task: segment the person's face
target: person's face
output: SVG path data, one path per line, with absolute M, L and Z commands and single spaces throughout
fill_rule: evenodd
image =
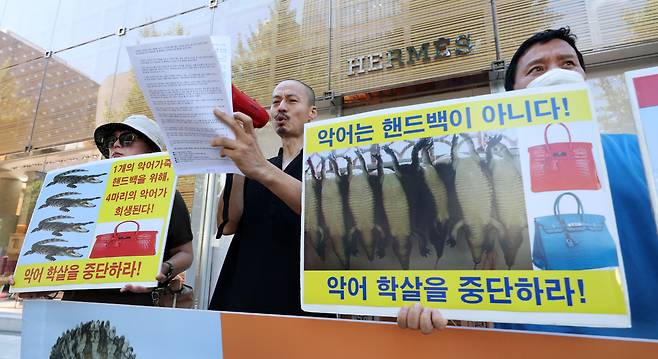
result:
M 295 81 L 283 81 L 276 86 L 272 95 L 272 101 L 270 111 L 273 121 L 274 129 L 280 137 L 291 137 L 302 136 L 304 123 L 309 122 L 317 116 L 317 111 L 315 106 L 311 106 L 305 87 L 301 84 Z
M 549 71 L 558 68 L 575 71 L 581 73 L 585 78 L 585 73 L 579 61 L 575 50 L 566 42 L 560 39 L 554 39 L 542 44 L 536 44 L 529 48 L 523 56 L 518 61 L 515 77 L 514 90 L 525 89 L 531 81 Z
M 151 153 L 152 151 L 150 147 L 140 135 L 128 130 L 116 130 L 109 138 L 107 143 L 108 143 L 109 158 L 115 158 L 141 154 Z

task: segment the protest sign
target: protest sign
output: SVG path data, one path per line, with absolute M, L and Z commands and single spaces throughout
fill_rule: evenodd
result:
M 658 67 L 654 67 L 635 71 L 626 72 L 625 75 L 635 122 L 635 126 L 638 133 L 640 149 L 642 154 L 645 171 L 646 176 L 653 207 L 654 217 L 658 223 Z
M 534 89 L 376 111 L 308 124 L 305 128 L 305 174 L 303 182 L 302 289 L 304 311 L 395 316 L 399 308 L 417 303 L 442 309 L 446 318 L 483 321 L 624 327 L 630 324 L 623 264 L 599 133 L 588 91 L 585 84 Z
M 24 292 L 69 289 L 119 288 L 128 283 L 150 286 L 156 286 L 155 276 L 160 271 L 174 195 L 176 180 L 169 157 L 165 152 L 99 161 L 51 171 L 46 176 L 31 219 L 14 274 L 15 285 L 11 288 L 11 292 Z

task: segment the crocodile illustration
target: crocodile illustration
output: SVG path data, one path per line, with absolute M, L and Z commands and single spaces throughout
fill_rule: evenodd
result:
M 119 335 L 117 328 L 108 321 L 94 320 L 80 323 L 74 328 L 68 329 L 62 332 L 51 349 L 49 358 L 96 358 L 119 359 L 133 359 L 137 358 L 137 354 L 124 335 Z
M 61 215 L 47 218 L 39 222 L 38 226 L 32 230 L 32 233 L 43 230 L 44 231 L 52 231 L 52 235 L 60 237 L 63 234 L 60 232 L 69 232 L 86 233 L 90 231 L 83 226 L 94 223 L 94 222 L 73 223 L 55 222 L 55 220 L 71 218 L 75 217 Z
M 58 194 L 54 195 L 46 199 L 45 203 L 38 208 L 41 209 L 48 207 L 59 207 L 60 211 L 66 212 L 70 211 L 69 207 L 79 207 L 90 208 L 97 206 L 90 202 L 101 198 L 102 197 L 84 198 L 68 198 L 64 196 L 69 196 L 78 195 L 81 193 L 75 192 L 65 192 Z
M 45 258 L 51 261 L 55 261 L 56 260 L 55 256 L 61 256 L 74 257 L 78 258 L 84 256 L 76 251 L 82 249 L 89 247 L 87 246 L 70 247 L 68 246 L 61 246 L 50 244 L 48 243 L 63 242 L 68 242 L 61 238 L 52 238 L 50 239 L 42 240 L 35 243 L 30 247 L 32 248 L 23 254 L 26 255 L 35 254 L 40 254 L 45 255 Z
M 98 183 L 102 182 L 96 177 L 99 177 L 108 174 L 106 173 L 97 174 L 89 175 L 75 175 L 72 173 L 78 173 L 88 171 L 85 169 L 75 169 L 60 173 L 53 178 L 51 182 L 45 186 L 48 187 L 57 184 L 67 184 L 67 187 L 72 188 L 77 188 L 77 185 L 87 183 Z

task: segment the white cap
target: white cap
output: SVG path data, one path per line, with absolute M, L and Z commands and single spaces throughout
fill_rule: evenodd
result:
M 164 138 L 156 122 L 143 115 L 132 115 L 124 119 L 124 121 L 120 123 L 117 122 L 109 123 L 97 127 L 94 133 L 94 140 L 99 150 L 105 158 L 109 158 L 109 151 L 103 142 L 110 134 L 117 130 L 128 129 L 132 130 L 143 136 L 145 139 L 150 140 L 151 144 L 156 146 L 159 151 L 164 151 L 165 149 Z

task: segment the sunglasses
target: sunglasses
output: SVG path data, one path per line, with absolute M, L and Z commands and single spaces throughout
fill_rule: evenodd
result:
M 108 149 L 114 145 L 117 140 L 118 140 L 121 147 L 127 147 L 131 145 L 140 137 L 134 133 L 130 132 L 123 132 L 117 136 L 113 135 L 107 137 L 103 140 L 103 144 L 104 148 Z

